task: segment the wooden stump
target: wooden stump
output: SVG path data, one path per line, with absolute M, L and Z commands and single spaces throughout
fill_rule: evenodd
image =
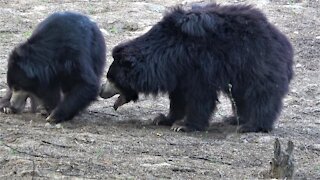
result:
M 286 150 L 284 151 L 281 150 L 281 146 L 278 137 L 275 141 L 274 148 L 274 158 L 272 158 L 272 162 L 269 164 L 271 165 L 270 176 L 271 178 L 282 179 L 292 179 L 294 171 L 294 166 L 292 156 L 294 145 L 292 141 L 288 141 L 288 146 Z

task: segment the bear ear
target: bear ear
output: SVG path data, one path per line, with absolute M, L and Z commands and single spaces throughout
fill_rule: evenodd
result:
M 11 51 L 8 61 L 10 64 L 14 63 L 18 63 L 16 62 L 20 61 L 20 59 L 23 53 L 21 49 L 18 47 L 16 47 Z
M 16 46 L 12 51 L 10 55 L 9 62 L 10 63 L 17 63 L 24 59 L 24 58 L 27 54 L 26 49 L 23 45 L 24 44 L 19 44 L 21 45 Z
M 217 25 L 217 17 L 213 14 L 209 12 L 204 12 L 200 10 L 202 9 L 196 9 L 195 11 L 189 10 L 191 11 L 184 11 L 184 13 L 180 16 L 174 16 L 178 19 L 176 19 L 176 24 L 181 30 L 184 33 L 191 36 L 202 37 L 206 36 L 210 34 L 214 33 L 215 30 Z M 181 13 L 181 8 L 180 11 Z
M 115 61 L 117 61 L 122 67 L 127 68 L 132 68 L 137 62 L 138 64 L 136 56 L 140 53 L 133 53 L 137 51 L 138 50 L 132 49 L 134 48 L 128 46 L 125 44 L 120 44 L 113 49 L 112 54 L 113 57 Z

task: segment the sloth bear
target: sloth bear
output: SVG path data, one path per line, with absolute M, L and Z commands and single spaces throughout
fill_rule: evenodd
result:
M 106 57 L 106 47 L 103 35 L 96 24 L 87 17 L 78 13 L 68 12 L 59 12 L 51 15 L 38 25 L 28 40 L 14 48 L 8 59 L 7 82 L 12 94 L 11 102 L 14 101 L 12 97 L 17 97 L 24 101 L 28 97 L 36 97 L 47 111 L 49 115 L 46 119 L 52 123 L 56 123 L 72 119 L 80 111 L 86 108 L 97 97 L 100 87 L 100 81 L 104 70 Z
M 169 93 L 170 108 L 168 116 L 160 115 L 153 121 L 159 125 L 170 125 L 174 131 L 204 131 L 209 124 L 209 119 L 216 106 L 219 91 L 227 94 L 234 103 L 234 116 L 226 119 L 230 124 L 239 124 L 238 132 L 270 132 L 282 108 L 282 101 L 289 88 L 289 83 L 293 75 L 292 65 L 293 61 L 293 49 L 287 38 L 273 25 L 267 19 L 263 13 L 249 5 L 226 5 L 211 4 L 187 10 L 180 7 L 176 7 L 164 16 L 162 20 L 155 25 L 145 34 L 130 41 L 117 45 L 113 50 L 112 55 L 114 59 L 107 73 L 108 80 L 120 93 L 119 101 L 129 102 L 137 100 L 139 93 L 156 95 L 160 93 Z

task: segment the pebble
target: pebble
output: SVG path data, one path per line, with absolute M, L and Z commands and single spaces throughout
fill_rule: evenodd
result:
M 59 129 L 63 127 L 60 123 L 58 124 L 53 125 L 48 122 L 45 124 L 46 129 L 47 128 L 55 128 Z
M 59 124 L 56 124 L 55 127 L 59 129 L 63 127 L 62 126 L 59 122 Z
M 316 150 L 320 151 L 320 144 L 316 144 L 312 145 L 313 149 Z
M 52 126 L 48 121 L 45 125 L 46 128 L 52 128 Z
M 149 163 L 143 164 L 140 165 L 144 167 L 159 168 L 157 167 L 171 166 L 171 164 L 164 162 L 163 163 L 151 164 Z
M 268 143 L 273 142 L 275 138 L 272 136 L 264 136 L 257 139 L 258 144 L 259 143 L 264 144 Z

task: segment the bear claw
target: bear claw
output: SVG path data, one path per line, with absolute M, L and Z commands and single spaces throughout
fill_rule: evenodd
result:
M 13 114 L 14 112 L 12 108 L 10 107 L 3 107 L 3 112 L 6 114 Z
M 173 124 L 171 128 L 172 131 L 177 132 L 189 132 L 193 131 L 193 130 L 184 125 L 177 124 Z
M 177 127 L 171 127 L 171 130 L 175 132 L 185 132 L 185 128 L 187 127 L 181 126 Z
M 58 121 L 51 115 L 49 115 L 46 119 L 47 122 L 52 123 L 57 123 Z

